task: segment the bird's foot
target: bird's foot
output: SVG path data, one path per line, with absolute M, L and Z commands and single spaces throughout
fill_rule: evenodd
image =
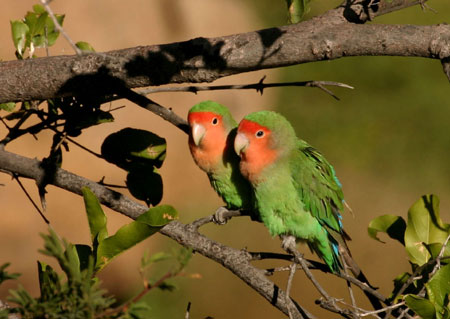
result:
M 295 250 L 296 248 L 296 239 L 294 236 L 290 235 L 280 235 L 280 236 L 282 240 L 282 246 L 281 244 L 282 249 L 288 252 L 291 252 Z
M 231 219 L 232 216 L 228 213 L 230 212 L 227 208 L 222 206 L 217 209 L 213 216 L 213 222 L 216 224 L 221 225 L 225 225 L 229 219 Z

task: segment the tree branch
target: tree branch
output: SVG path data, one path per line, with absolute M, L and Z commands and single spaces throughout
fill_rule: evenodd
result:
M 188 247 L 208 258 L 221 264 L 250 286 L 274 306 L 287 315 L 289 308 L 299 310 L 293 318 L 315 318 L 292 299 L 286 300 L 284 291 L 277 286 L 265 276 L 263 271 L 251 265 L 252 256 L 244 250 L 238 250 L 221 244 L 199 233 L 195 225 L 186 224 L 175 221 L 168 224 L 161 229 L 160 233 L 176 241 L 183 246 Z M 49 177 L 41 166 L 40 161 L 15 154 L 0 148 L 0 167 L 2 171 L 10 172 L 20 176 L 33 179 L 38 183 L 45 178 L 47 183 L 82 196 L 81 190 L 85 185 L 92 190 L 102 204 L 133 219 L 148 210 L 146 206 L 138 203 L 119 193 L 83 177 L 74 174 L 62 169 L 56 169 L 53 176 Z
M 101 81 L 106 74 L 123 82 L 126 87 L 131 88 L 177 83 L 188 83 L 211 82 L 219 78 L 239 73 L 311 62 L 336 59 L 349 56 L 395 56 L 431 58 L 446 61 L 450 56 L 450 25 L 443 24 L 426 26 L 406 25 L 359 24 L 350 19 L 348 12 L 356 9 L 360 2 L 351 0 L 351 5 L 342 6 L 327 12 L 320 16 L 297 24 L 214 38 L 198 38 L 183 42 L 138 47 L 107 52 L 68 56 L 57 56 L 0 63 L 0 103 L 13 101 L 34 100 L 43 100 L 56 97 L 75 95 L 92 92 L 112 92 L 108 82 Z M 410 5 L 418 3 L 418 1 L 380 1 L 375 16 Z M 374 9 L 372 4 L 369 11 Z

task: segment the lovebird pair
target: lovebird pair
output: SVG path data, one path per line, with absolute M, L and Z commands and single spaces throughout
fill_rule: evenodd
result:
M 262 111 L 249 114 L 238 125 L 227 108 L 213 101 L 205 101 L 194 106 L 189 110 L 188 121 L 190 126 L 189 147 L 195 162 L 208 176 L 212 186 L 226 204 L 226 209 L 251 211 L 263 222 L 272 236 L 294 236 L 297 241 L 305 242 L 328 266 L 333 273 L 339 272 L 343 267 L 340 256 L 339 245 L 346 247 L 345 240 L 350 239 L 343 229 L 340 213 L 343 209 L 344 201 L 341 185 L 336 176 L 333 168 L 321 153 L 297 137 L 291 124 L 280 114 L 270 111 Z

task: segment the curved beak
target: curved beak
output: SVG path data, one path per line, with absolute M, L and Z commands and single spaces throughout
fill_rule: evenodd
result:
M 192 126 L 191 130 L 191 134 L 194 142 L 196 146 L 199 146 L 200 143 L 205 134 L 206 130 L 204 126 L 200 124 L 194 123 Z
M 235 138 L 234 143 L 234 149 L 236 153 L 236 154 L 240 156 L 241 153 L 244 152 L 249 145 L 249 141 L 245 134 L 242 133 L 238 133 Z

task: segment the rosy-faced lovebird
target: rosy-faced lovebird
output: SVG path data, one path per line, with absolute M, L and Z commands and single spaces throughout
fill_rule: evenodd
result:
M 340 212 L 343 208 L 343 194 L 341 185 L 336 176 L 333 168 L 321 153 L 302 140 L 298 139 L 292 126 L 282 115 L 271 111 L 260 111 L 248 115 L 240 122 L 234 144 L 235 152 L 241 156 L 240 169 L 241 173 L 251 184 L 254 191 L 254 200 L 261 219 L 272 236 L 294 236 L 296 240 L 306 242 L 310 248 L 326 263 L 332 272 L 338 272 L 342 267 L 342 262 L 339 255 L 339 244 L 345 244 L 345 239 L 350 239 L 343 229 Z
M 202 170 L 206 172 L 212 186 L 226 204 L 226 209 L 240 210 L 252 210 L 252 190 L 248 181 L 240 174 L 239 167 L 240 158 L 236 154 L 233 148 L 233 144 L 237 128 L 237 123 L 227 108 L 221 104 L 211 101 L 205 101 L 195 105 L 189 110 L 188 117 L 188 121 L 190 126 L 189 143 L 189 147 L 193 158 L 195 162 Z

